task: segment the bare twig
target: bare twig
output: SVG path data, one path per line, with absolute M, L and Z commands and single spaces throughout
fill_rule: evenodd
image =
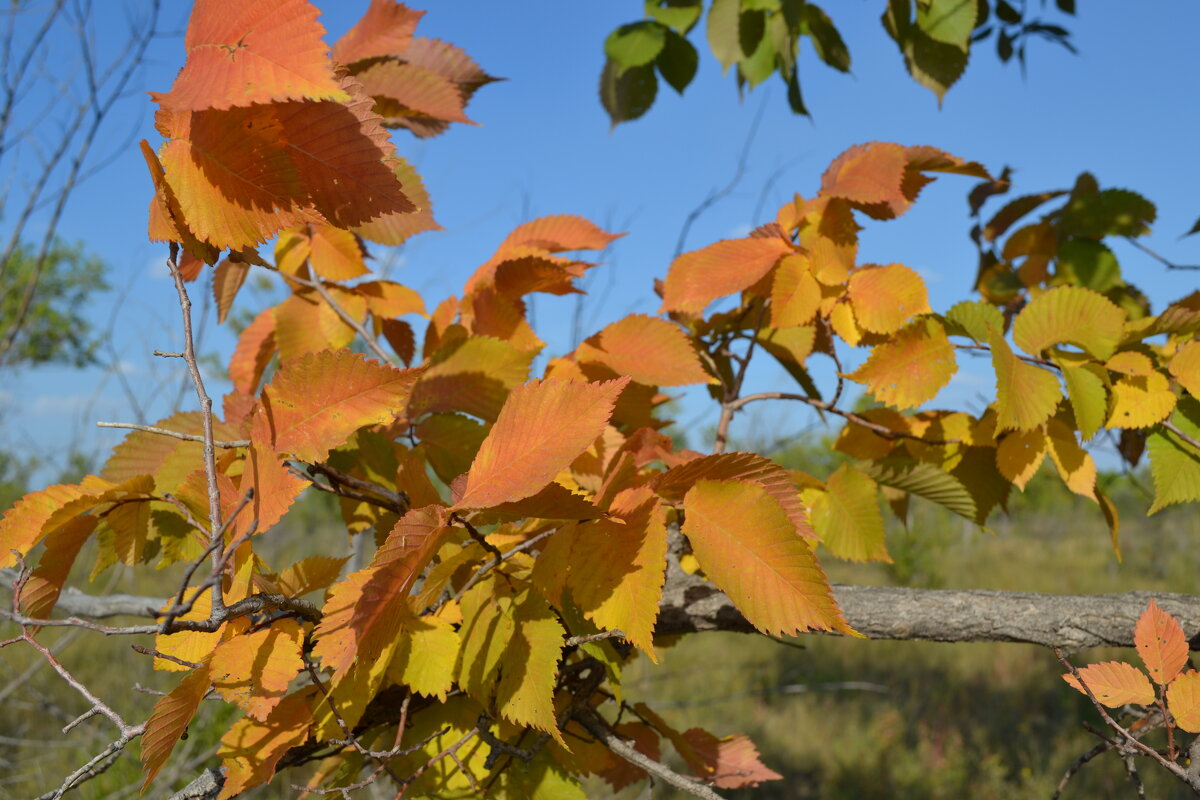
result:
M 94 424 L 100 428 L 127 429 L 160 435 L 191 442 L 205 442 L 203 435 L 189 434 L 153 426 L 130 423 L 98 421 Z M 232 440 L 228 441 L 214 440 L 212 443 L 214 447 L 226 449 L 245 447 L 250 447 L 250 440 Z
M 1124 238 L 1132 245 L 1160 263 L 1169 269 L 1174 270 L 1189 271 L 1200 270 L 1200 265 L 1183 265 L 1174 263 L 1129 235 Z
M 339 304 L 331 296 L 320 279 L 310 280 L 276 270 L 284 279 L 313 289 L 332 310 L 349 326 L 358 334 L 372 351 L 386 364 L 393 363 L 392 359 L 373 336 L 364 327 L 361 322 L 357 320 Z
M 564 646 L 568 647 L 581 645 L 586 643 L 614 638 L 625 638 L 626 634 L 619 629 L 614 629 L 593 634 L 580 636 L 574 636 L 569 638 L 564 641 Z
M 801 402 L 822 411 L 834 414 L 871 431 L 882 438 L 893 440 L 907 439 L 931 445 L 945 445 L 958 443 L 958 440 L 946 440 L 930 439 L 917 435 L 894 430 L 883 425 L 873 422 L 858 414 L 838 408 L 831 402 L 823 401 L 800 394 L 780 392 L 761 392 L 742 397 L 728 404 L 733 410 L 737 410 L 750 403 L 768 400 L 788 400 Z
M 721 800 L 721 796 L 704 784 L 676 773 L 665 765 L 648 757 L 610 731 L 594 713 L 589 711 L 582 711 L 575 714 L 574 718 L 593 736 L 601 742 L 610 750 L 621 758 L 669 784 L 689 794 L 708 800 Z

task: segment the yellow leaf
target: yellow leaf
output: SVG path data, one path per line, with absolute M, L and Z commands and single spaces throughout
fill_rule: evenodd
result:
M 1195 670 L 1188 670 L 1173 681 L 1167 689 L 1167 703 L 1172 715 L 1180 728 L 1186 731 L 1194 733 L 1200 733 L 1200 673 Z
M 863 329 L 875 333 L 890 334 L 904 326 L 913 316 L 929 312 L 928 297 L 924 282 L 914 270 L 900 264 L 893 264 L 885 266 L 871 266 L 856 271 L 851 275 L 848 290 L 848 295 L 853 306 L 855 319 Z
M 1015 431 L 1006 435 L 1000 440 L 996 449 L 996 461 L 997 467 L 1002 475 L 1023 491 L 1028 482 L 1035 474 L 1045 458 L 1047 447 L 1047 436 L 1041 428 L 1035 428 L 1027 431 Z
M 530 726 L 548 733 L 561 745 L 565 744 L 557 725 L 554 701 L 554 689 L 565 636 L 565 632 L 557 617 L 541 597 L 526 591 L 513 607 L 516 629 L 502 659 L 505 665 L 496 688 L 496 703 L 501 716 L 517 724 Z
M 1155 372 L 1154 363 L 1145 353 L 1134 351 L 1123 351 L 1113 355 L 1105 364 L 1106 369 L 1127 375 L 1146 377 Z
M 1001 430 L 1030 430 L 1043 424 L 1054 412 L 1062 396 L 1061 388 L 1056 377 L 1046 370 L 1020 360 L 1001 337 L 995 336 L 991 339 L 992 359 L 997 378 L 997 427 Z
M 1047 424 L 1047 432 L 1050 456 L 1062 479 L 1071 491 L 1081 496 L 1098 501 L 1096 494 L 1097 467 L 1091 456 L 1076 440 L 1075 433 L 1068 425 L 1057 418 L 1053 418 Z
M 1147 376 L 1124 376 L 1113 385 L 1113 405 L 1106 427 L 1110 429 L 1127 428 L 1147 428 L 1167 418 L 1175 407 L 1177 399 L 1166 377 L 1157 371 Z
M 832 309 L 829 314 L 828 320 L 833 332 L 853 347 L 857 347 L 864 337 L 864 331 L 855 320 L 853 308 L 849 303 L 839 302 Z
M 771 302 L 772 328 L 789 328 L 808 324 L 816 313 L 822 298 L 821 287 L 812 274 L 810 258 L 801 254 L 784 256 L 776 270 L 772 286 Z
M 388 666 L 388 676 L 396 683 L 409 686 L 413 691 L 429 696 L 435 696 L 444 701 L 453 684 L 454 668 L 459 655 L 460 641 L 458 632 L 448 621 L 435 617 L 422 617 L 407 621 L 398 634 L 398 641 Z
M 1179 349 L 1172 358 L 1169 365 L 1169 372 L 1176 378 L 1186 391 L 1194 397 L 1200 398 L 1200 340 L 1192 340 Z
M 159 634 L 155 636 L 155 649 L 162 654 L 170 655 L 187 662 L 198 663 L 211 653 L 220 640 L 220 632 L 179 631 L 167 635 Z M 194 621 L 207 620 L 211 615 L 211 590 L 205 589 L 197 598 L 190 611 L 178 617 L 179 620 Z M 173 671 L 187 671 L 191 668 L 163 659 L 156 658 L 153 665 L 156 670 Z M 164 611 L 174 605 L 174 597 L 160 609 Z M 185 599 L 190 599 L 195 587 L 188 589 Z

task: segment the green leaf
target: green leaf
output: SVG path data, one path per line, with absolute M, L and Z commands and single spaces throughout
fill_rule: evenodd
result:
M 768 29 L 765 34 L 760 36 L 756 49 L 738 64 L 739 75 L 753 88 L 761 83 L 775 71 L 777 62 L 777 43 L 781 31 L 786 38 L 786 29 L 781 15 L 774 15 L 767 20 Z
M 905 59 L 906 65 L 913 79 L 935 93 L 940 105 L 946 92 L 962 76 L 969 57 L 966 40 L 961 46 L 933 38 L 927 30 L 912 21 L 912 0 L 889 0 L 888 7 L 883 16 L 884 27 L 897 43 Z M 939 15 L 933 12 L 934 7 L 943 8 L 967 0 L 934 0 L 922 10 L 918 2 L 918 16 L 924 20 L 924 24 L 941 36 L 947 38 L 956 37 L 962 26 L 961 17 L 952 14 L 940 23 Z M 970 4 L 973 26 L 974 4 Z
M 1074 196 L 1062 210 L 1060 221 L 1063 230 L 1071 234 L 1084 237 L 1100 237 L 1109 235 L 1137 237 L 1150 232 L 1150 225 L 1156 218 L 1156 208 L 1154 204 L 1138 193 L 1122 189 L 1107 189 L 1102 191 Z
M 992 510 L 998 506 L 1004 507 L 1013 485 L 999 471 L 996 465 L 996 450 L 990 447 L 966 447 L 963 451 L 961 461 L 950 473 L 961 482 L 971 495 L 977 508 L 976 523 L 983 526 Z
M 622 70 L 610 60 L 605 64 L 600 83 L 600 97 L 613 125 L 636 119 L 644 115 L 654 103 L 657 91 L 657 78 L 652 65 L 632 67 Z
M 664 46 L 656 61 L 659 72 L 669 85 L 681 95 L 694 77 L 698 67 L 698 54 L 692 43 L 678 33 L 668 30 Z
M 805 116 L 810 116 L 803 99 L 798 77 L 798 69 L 793 67 L 786 79 L 787 87 L 787 97 L 789 106 L 794 113 Z
M 1103 425 L 1108 413 L 1108 400 L 1107 373 L 1101 365 L 1093 363 L 1084 363 L 1073 366 L 1064 359 L 1054 359 L 1060 365 L 1075 418 L 1076 425 L 1084 440 L 1090 440 Z
M 747 10 L 743 9 L 739 17 L 738 26 L 738 40 L 742 58 L 752 56 L 763 39 L 766 31 L 766 13 L 760 10 Z
M 640 21 L 620 26 L 610 34 L 605 43 L 605 52 L 610 62 L 614 63 L 622 70 L 649 64 L 655 60 L 663 49 L 668 28 L 654 21 Z
M 806 3 L 803 12 L 803 22 L 807 33 L 819 58 L 829 66 L 843 72 L 850 72 L 851 57 L 847 46 L 826 12 L 814 4 Z
M 1200 440 L 1200 400 L 1185 395 L 1179 402 L 1170 420 L 1173 426 L 1192 442 L 1187 442 L 1176 433 L 1157 426 L 1148 439 L 1147 446 L 1155 489 L 1155 499 L 1148 513 L 1153 514 L 1169 505 L 1200 500 L 1200 450 L 1191 444 Z
M 917 27 L 934 41 L 954 46 L 965 54 L 968 48 L 971 34 L 975 26 L 977 10 L 977 3 L 973 0 L 928 0 L 917 4 Z
M 695 26 L 703 10 L 703 0 L 645 0 L 644 7 L 647 16 L 668 27 L 679 34 L 686 34 Z
M 713 54 L 725 69 L 743 57 L 739 36 L 739 19 L 740 13 L 739 0 L 713 0 L 708 13 L 706 36 Z
M 931 464 L 909 459 L 885 459 L 863 463 L 861 470 L 880 485 L 887 486 L 925 498 L 971 521 L 975 521 L 977 516 L 976 504 L 970 493 L 959 479 Z
M 1085 287 L 1103 293 L 1124 284 L 1117 259 L 1110 249 L 1102 243 L 1093 239 L 1079 238 L 1067 238 L 1060 243 L 1057 255 L 1057 269 L 1056 282 Z

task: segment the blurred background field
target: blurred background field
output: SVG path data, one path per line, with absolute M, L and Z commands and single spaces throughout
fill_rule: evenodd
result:
M 641 658 L 627 666 L 623 684 L 627 699 L 646 701 L 680 729 L 701 726 L 719 735 L 746 733 L 757 743 L 765 763 L 786 777 L 727 797 L 841 800 L 883 798 L 1050 798 L 1068 765 L 1098 741 L 1080 723 L 1100 721 L 1085 698 L 1067 687 L 1051 651 L 1027 645 L 860 641 L 810 635 L 783 643 L 757 636 L 705 633 L 667 648 L 659 666 Z M 919 501 L 914 501 L 907 530 L 893 519 L 887 539 L 894 564 L 854 565 L 823 559 L 833 582 L 939 588 L 976 588 L 1065 593 L 1119 592 L 1138 589 L 1200 594 L 1200 578 L 1190 544 L 1200 539 L 1200 518 L 1185 510 L 1144 517 L 1148 501 L 1139 488 L 1146 475 L 1103 477 L 1123 513 L 1121 564 L 1114 557 L 1107 526 L 1096 506 L 1066 494 L 1053 474 L 1043 474 L 985 531 Z M 59 730 L 86 706 L 27 646 L 0 649 L 0 797 L 37 797 L 110 740 L 111 726 L 92 719 L 64 737 Z M 157 697 L 134 687 L 167 691 L 178 680 L 174 673 L 155 673 L 127 639 L 109 640 L 92 633 L 46 631 L 42 636 L 82 680 L 131 719 L 145 718 Z M 337 532 L 334 507 L 323 497 L 305 497 L 301 511 L 273 534 L 279 565 L 310 553 L 345 554 L 350 547 Z M 147 797 L 165 797 L 199 772 L 233 715 L 214 702 L 198 719 Z M 1086 766 L 1063 793 L 1064 798 L 1136 798 L 1120 759 L 1107 753 Z M 108 773 L 77 790 L 82 799 L 138 797 L 140 773 L 135 746 Z M 109 571 L 86 589 L 165 595 L 178 575 Z M 832 465 L 827 443 L 814 440 L 776 454 L 783 463 L 824 475 Z M 1148 798 L 1190 797 L 1159 769 L 1142 770 Z M 1075 653 L 1076 664 L 1111 658 L 1135 660 L 1133 650 Z M 295 797 L 285 777 L 251 797 Z M 588 784 L 590 798 L 612 795 L 604 784 Z M 645 797 L 643 784 L 621 792 L 623 800 Z M 85 556 L 74 584 L 83 587 L 89 562 Z M 652 797 L 683 797 L 657 785 Z M 360 797 L 391 797 L 391 793 L 362 791 Z M 0 626 L 0 638 L 12 635 L 11 627 Z

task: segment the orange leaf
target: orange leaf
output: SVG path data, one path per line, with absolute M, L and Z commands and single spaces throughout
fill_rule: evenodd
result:
M 282 362 L 288 362 L 306 355 L 324 350 L 344 348 L 353 340 L 356 333 L 326 301 L 313 291 L 305 290 L 290 296 L 272 309 L 275 320 L 274 341 Z M 365 315 L 365 300 L 353 296 L 354 303 L 347 303 L 344 298 L 336 298 L 337 303 L 353 318 L 361 320 Z
M 799 498 L 798 491 L 786 469 L 756 453 L 733 452 L 695 458 L 660 475 L 650 484 L 656 493 L 666 500 L 677 503 L 683 500 L 685 495 L 699 480 L 722 481 L 741 481 L 755 483 L 764 489 L 783 510 L 799 535 L 811 539 L 816 538 L 810 526 L 806 512 Z
M 372 64 L 355 75 L 365 92 L 376 100 L 375 110 L 382 116 L 386 125 L 396 125 L 407 117 L 473 124 L 466 116 L 464 110 L 466 99 L 455 82 L 431 70 L 409 63 L 387 60 Z
M 241 333 L 230 362 L 229 370 L 230 378 L 236 390 L 245 395 L 256 394 L 263 375 L 269 362 L 275 353 L 275 317 L 272 309 L 268 308 L 259 314 Z
M 890 207 L 893 216 L 903 212 L 909 203 L 902 190 L 901 185 L 908 162 L 908 155 L 905 146 L 884 142 L 872 142 L 850 148 L 831 163 L 822 177 L 821 195 L 839 197 L 858 205 Z
M 1195 670 L 1188 670 L 1173 681 L 1166 691 L 1168 707 L 1178 726 L 1183 730 L 1194 733 L 1200 733 L 1200 673 Z
M 711 378 L 704 370 L 690 341 L 681 329 L 671 322 L 635 313 L 609 325 L 577 348 L 577 357 L 582 361 L 595 361 L 606 365 L 619 374 L 627 375 L 642 384 L 671 386 L 707 382 Z
M 249 271 L 250 263 L 243 261 L 235 261 L 225 258 L 216 268 L 213 278 L 213 290 L 218 312 L 218 324 L 224 323 L 233 302 Z
M 762 279 L 781 258 L 796 251 L 789 243 L 778 237 L 764 238 L 753 237 L 733 240 L 722 240 L 704 248 L 686 253 L 675 259 L 670 268 L 665 283 L 661 312 L 676 311 L 692 314 L 701 314 L 707 305 L 716 299 L 745 290 Z
M 421 372 L 417 369 L 396 369 L 345 350 L 333 351 L 329 350 L 305 356 L 284 366 L 263 393 L 263 407 L 274 435 L 274 445 L 277 452 L 290 454 L 309 462 L 319 461 L 333 448 L 345 442 L 354 431 L 367 425 L 390 423 L 403 408 L 414 383 Z
M 808 544 L 800 537 L 781 506 L 758 483 L 698 481 L 684 498 L 684 529 L 697 559 L 711 581 L 724 591 L 751 624 L 768 635 L 792 635 L 803 630 L 825 630 L 852 633 L 832 596 L 826 579 Z
M 1152 600 L 1137 622 L 1134 632 L 1135 646 L 1152 679 L 1161 686 L 1171 683 L 1187 663 L 1189 652 L 1188 642 L 1179 623 L 1174 617 L 1157 606 L 1156 601 Z
M 217 800 L 226 800 L 270 780 L 278 763 L 290 748 L 303 743 L 307 737 L 312 714 L 311 706 L 318 692 L 317 687 L 305 687 L 281 700 L 264 720 L 260 721 L 247 717 L 237 721 L 222 738 L 218 754 L 226 771 L 225 783 Z
M 169 93 L 152 95 L 162 106 L 187 110 L 219 109 L 288 100 L 324 100 L 343 101 L 349 98 L 335 79 L 322 36 L 326 31 L 317 21 L 319 10 L 306 0 L 244 0 L 233 4 L 220 0 L 195 0 L 185 39 L 188 56 Z
M 1172 358 L 1169 364 L 1169 372 L 1176 378 L 1186 391 L 1194 397 L 1200 398 L 1200 341 L 1193 340 L 1180 348 Z
M 518 226 L 508 235 L 497 250 L 497 256 L 518 247 L 532 247 L 552 253 L 580 250 L 602 250 L 623 234 L 609 234 L 585 218 L 573 215 L 551 215 L 534 219 Z
M 616 399 L 629 382 L 627 377 L 596 384 L 550 379 L 529 383 L 514 390 L 509 396 L 467 473 L 466 487 L 455 508 L 486 508 L 533 495 L 549 483 L 593 442 L 603 431 L 611 416 Z
M 264 533 L 282 519 L 295 500 L 309 483 L 299 478 L 288 469 L 273 447 L 271 426 L 265 413 L 256 413 L 253 418 L 250 438 L 251 442 L 238 487 L 238 494 L 243 497 L 251 488 L 254 493 L 249 504 L 230 525 L 228 534 L 232 539 L 242 535 L 255 523 L 257 533 Z
M 143 793 L 164 765 L 175 745 L 187 728 L 209 687 L 209 666 L 206 662 L 183 677 L 179 685 L 155 704 L 153 712 L 147 721 L 141 743 L 141 759 L 145 776 L 142 786 Z
M 1050 456 L 1062 479 L 1068 488 L 1078 495 L 1099 501 L 1096 491 L 1097 468 L 1092 456 L 1078 443 L 1075 432 L 1071 427 L 1057 418 L 1052 418 L 1047 424 L 1047 431 Z
M 21 606 L 25 615 L 37 619 L 48 619 L 55 605 L 70 571 L 81 548 L 96 528 L 99 518 L 93 514 L 72 519 L 46 537 L 46 545 L 37 567 L 28 578 L 21 592 Z
M 334 682 L 340 680 L 355 661 L 376 659 L 403 620 L 413 615 L 408 602 L 408 596 L 416 580 L 451 530 L 445 523 L 445 509 L 439 505 L 410 510 L 393 528 L 383 546 L 378 549 L 369 566 L 349 576 L 331 589 L 323 609 L 323 619 L 315 631 L 316 643 L 313 652 L 334 674 Z
M 892 336 L 889 340 L 875 347 L 867 361 L 847 378 L 865 384 L 875 398 L 898 409 L 912 408 L 933 399 L 950 381 L 957 369 L 954 350 L 941 323 L 932 317 L 918 319 Z
M 745 734 L 719 738 L 702 729 L 692 728 L 682 734 L 689 746 L 685 758 L 695 774 L 718 788 L 733 789 L 759 785 L 761 781 L 780 780 L 784 777 L 764 765 L 753 742 Z
M 370 281 L 356 285 L 353 290 L 364 297 L 371 313 L 378 317 L 394 318 L 408 314 L 418 314 L 424 316 L 426 313 L 423 299 L 415 290 L 392 281 Z
M 0 521 L 0 568 L 13 566 L 16 562 L 15 550 L 25 556 L 45 537 L 78 515 L 104 503 L 117 499 L 126 493 L 127 488 L 135 490 L 144 497 L 146 476 L 136 476 L 125 484 L 116 484 L 89 474 L 80 484 L 59 484 L 25 495 L 8 510 Z
M 856 320 L 863 329 L 874 333 L 889 334 L 901 328 L 915 315 L 929 312 L 928 297 L 924 282 L 914 270 L 899 264 L 870 267 L 855 271 L 850 277 L 848 292 Z
M 389 246 L 397 246 L 416 234 L 428 231 L 441 230 L 441 226 L 434 219 L 431 200 L 420 176 L 408 162 L 397 156 L 385 160 L 391 167 L 405 194 L 416 209 L 415 211 L 402 211 L 386 213 L 353 228 L 354 232 L 366 239 Z
M 303 667 L 301 652 L 303 632 L 294 619 L 280 619 L 266 628 L 236 636 L 221 643 L 213 652 L 209 666 L 211 678 L 218 693 L 226 700 L 244 709 L 251 718 L 262 721 L 282 700 L 291 681 Z
M 281 592 L 289 597 L 300 597 L 313 591 L 326 588 L 336 580 L 349 557 L 336 558 L 325 556 L 311 556 L 297 562 L 281 571 L 277 579 L 277 584 Z
M 491 420 L 496 418 L 509 392 L 527 380 L 534 353 L 520 350 L 508 342 L 488 336 L 472 336 L 468 338 L 448 341 L 433 355 L 432 362 L 415 386 L 409 408 L 409 416 L 415 418 L 426 413 L 462 411 L 481 418 Z
M 202 463 L 203 443 L 190 442 L 141 431 L 130 431 L 122 442 L 115 447 L 102 472 L 104 479 L 115 481 L 128 481 L 140 475 L 153 476 L 155 489 L 161 492 L 173 492 Z M 204 430 L 200 412 L 177 412 L 154 423 L 154 426 L 186 434 L 201 435 Z M 234 440 L 243 438 L 236 427 L 213 419 L 213 434 L 215 440 Z
M 1077 669 L 1083 682 L 1099 702 L 1111 708 L 1118 708 L 1127 704 L 1149 705 L 1155 702 L 1154 689 L 1144 673 L 1128 663 L 1111 661 L 1087 666 Z M 1087 693 L 1072 674 L 1067 673 L 1062 676 L 1067 683 L 1082 693 Z
M 332 56 L 335 61 L 347 65 L 367 59 L 394 56 L 402 52 L 409 46 L 414 30 L 425 12 L 409 8 L 394 0 L 372 0 L 367 12 L 333 45 Z

